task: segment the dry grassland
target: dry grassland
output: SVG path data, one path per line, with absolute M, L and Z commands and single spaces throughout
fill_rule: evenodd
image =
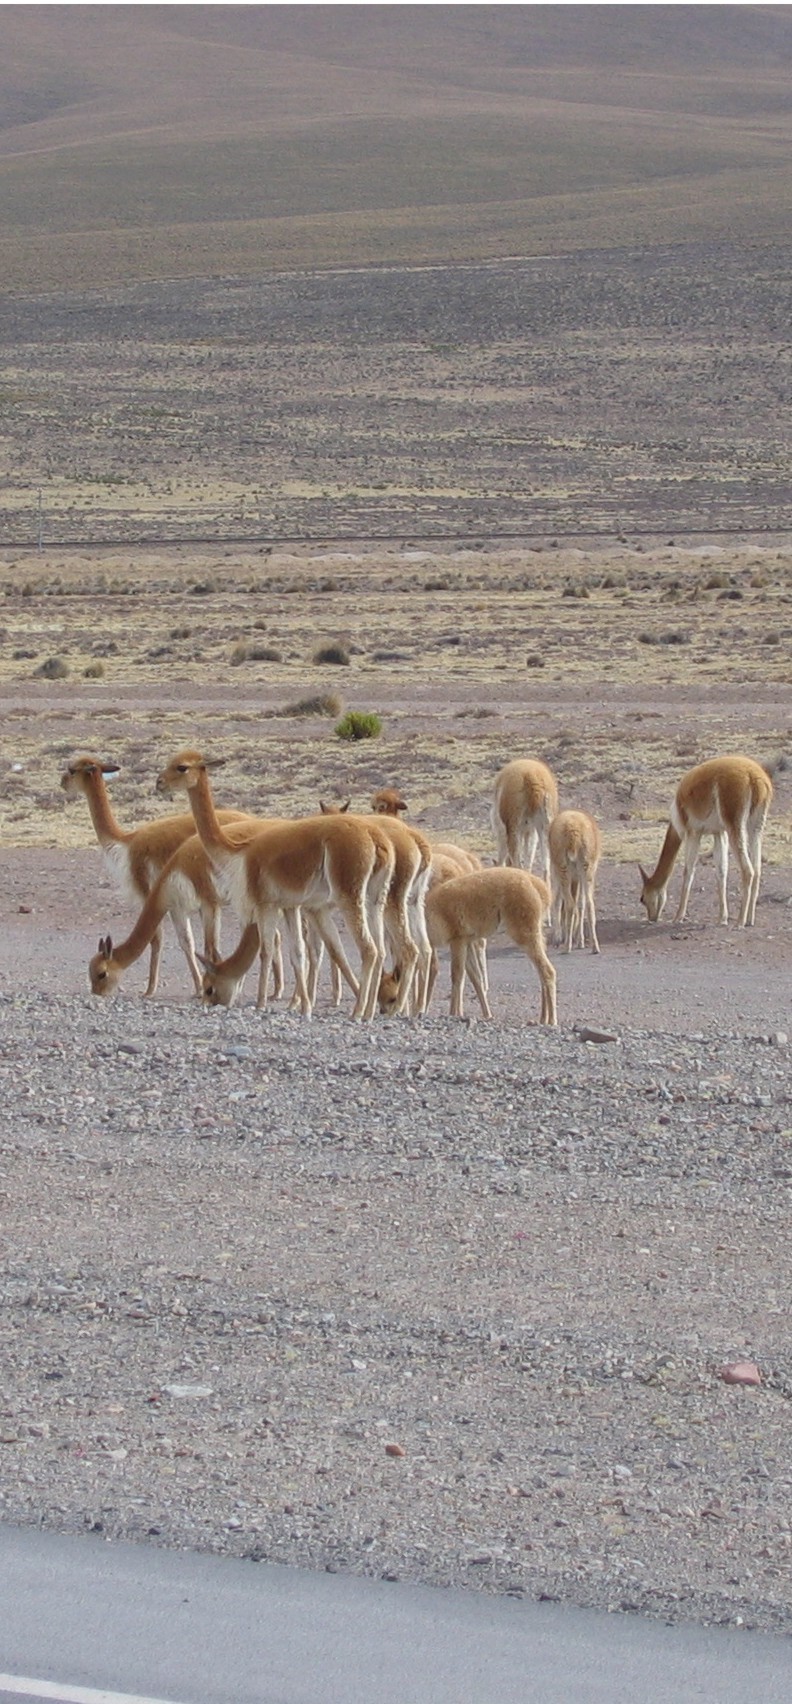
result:
M 69 553 L 0 563 L 0 695 L 7 731 L 1 765 L 5 845 L 71 847 L 93 843 L 86 812 L 63 801 L 56 783 L 66 758 L 87 749 L 121 764 L 114 795 L 121 820 L 134 823 L 163 809 L 151 792 L 156 769 L 174 748 L 189 742 L 228 760 L 217 787 L 223 802 L 265 813 L 311 811 L 320 797 L 348 797 L 362 808 L 374 786 L 395 781 L 406 793 L 413 817 L 433 830 L 457 832 L 484 853 L 493 851 L 488 813 L 493 777 L 504 760 L 520 753 L 542 755 L 560 775 L 564 802 L 595 810 L 605 828 L 609 859 L 653 858 L 678 774 L 709 754 L 742 749 L 770 762 L 789 748 L 792 617 L 792 555 L 787 547 L 745 546 L 741 548 L 477 551 L 241 554 L 233 551 L 100 555 Z M 290 705 L 317 693 L 339 694 L 350 707 L 377 710 L 385 722 L 380 740 L 350 747 L 334 737 L 335 716 L 283 714 Z M 765 842 L 768 863 L 792 863 L 792 826 L 782 786 Z M 318 648 L 339 639 L 351 655 L 348 667 L 312 662 Z M 54 658 L 65 668 L 63 679 L 43 679 L 38 671 Z M 277 656 L 256 661 L 260 647 Z
M 581 254 L 574 258 L 443 269 L 414 267 L 284 275 L 267 281 L 201 280 L 10 302 L 0 330 L 0 531 L 4 542 L 35 543 L 39 490 L 45 544 L 226 538 L 254 541 L 479 537 L 648 532 L 664 536 L 792 529 L 792 356 L 788 334 L 789 248 L 720 246 Z

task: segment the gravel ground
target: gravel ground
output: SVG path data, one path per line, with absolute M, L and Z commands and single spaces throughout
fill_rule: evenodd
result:
M 531 1025 L 539 994 L 513 951 L 494 955 L 495 1024 L 384 1021 L 365 1029 L 324 1010 L 309 1024 L 282 1012 L 206 1011 L 183 998 L 184 974 L 170 946 L 163 1000 L 141 1002 L 142 965 L 117 1000 L 103 1004 L 81 993 L 94 924 L 119 912 L 88 855 L 41 854 L 37 882 L 75 897 L 45 938 L 36 915 L 15 915 L 32 863 L 4 853 L 6 933 L 0 976 L 0 1081 L 2 1085 L 2 1517 L 17 1522 L 307 1565 L 765 1628 L 792 1627 L 792 1520 L 789 1195 L 792 1178 L 792 1094 L 783 1020 L 790 1007 L 788 878 L 769 871 L 757 931 L 610 927 L 605 889 L 602 958 L 558 959 L 561 1030 L 552 1034 Z M 761 1387 L 729 1387 L 717 1374 L 726 1361 L 756 1360 Z M 573 1028 L 582 1020 L 609 1020 L 619 1040 L 586 1043 Z M 22 966 L 39 963 L 38 992 L 23 991 Z M 710 890 L 696 898 L 696 916 L 715 903 Z

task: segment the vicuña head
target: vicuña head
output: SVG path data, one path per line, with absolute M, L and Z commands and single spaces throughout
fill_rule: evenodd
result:
M 238 976 L 227 974 L 198 953 L 199 960 L 206 966 L 202 978 L 201 997 L 204 1003 L 210 1006 L 231 1007 L 235 1002 L 242 986 L 243 980 Z
M 398 817 L 400 813 L 408 811 L 408 807 L 399 790 L 389 787 L 384 787 L 375 792 L 371 800 L 372 811 L 376 814 Z
M 197 785 L 200 776 L 223 766 L 226 760 L 222 758 L 207 758 L 195 750 L 187 749 L 177 753 L 157 778 L 156 789 L 158 793 L 170 797 L 175 793 L 183 791 L 188 792 Z
M 77 798 L 89 787 L 96 784 L 100 777 L 111 778 L 119 773 L 119 765 L 109 761 L 103 761 L 91 755 L 79 755 L 70 762 L 61 777 L 60 785 L 68 798 Z
M 118 985 L 122 969 L 113 958 L 113 948 L 111 936 L 100 937 L 97 953 L 89 961 L 89 980 L 92 993 L 96 995 L 105 996 L 112 994 Z
M 383 971 L 381 974 L 378 993 L 378 1007 L 381 1014 L 387 1016 L 393 1015 L 396 1011 L 400 996 L 401 972 L 401 967 L 397 965 L 391 971 Z

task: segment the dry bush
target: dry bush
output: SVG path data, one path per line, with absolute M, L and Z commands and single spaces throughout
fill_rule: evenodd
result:
M 99 679 L 104 677 L 105 673 L 104 665 L 98 660 L 90 663 L 84 668 L 83 673 L 84 678 L 89 679 Z
M 66 678 L 70 672 L 69 664 L 61 657 L 49 657 L 33 672 L 34 678 L 42 678 L 50 680 L 61 680 Z
M 347 649 L 339 641 L 331 644 L 320 647 L 315 653 L 312 660 L 314 664 L 329 664 L 343 666 L 350 666 L 350 655 Z
M 284 706 L 272 714 L 285 717 L 324 716 L 340 716 L 344 708 L 344 700 L 339 694 L 331 692 L 311 695 Z
M 229 660 L 232 666 L 238 666 L 247 661 L 265 661 L 279 663 L 283 661 L 282 652 L 273 646 L 249 641 L 240 641 L 235 645 Z
M 647 631 L 640 632 L 637 637 L 639 643 L 652 646 L 681 646 L 690 643 L 689 636 L 676 629 L 655 633 Z

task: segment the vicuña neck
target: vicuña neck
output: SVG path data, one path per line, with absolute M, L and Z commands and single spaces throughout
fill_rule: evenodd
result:
M 123 830 L 114 816 L 105 784 L 101 775 L 98 774 L 92 778 L 92 784 L 85 794 L 97 839 L 102 846 L 127 843 L 132 835 Z
M 235 979 L 243 977 L 251 967 L 259 951 L 260 945 L 260 936 L 258 926 L 253 922 L 246 926 L 234 951 L 226 958 L 215 966 L 216 973 L 230 976 Z
M 673 825 L 669 822 L 655 870 L 650 878 L 651 887 L 665 887 L 671 875 L 681 844 L 681 839 Z
M 210 857 L 219 862 L 225 862 L 238 848 L 226 836 L 215 808 L 208 776 L 205 770 L 199 770 L 195 785 L 190 787 L 188 794 L 197 831 L 204 847 Z
M 164 893 L 164 883 L 158 881 L 147 898 L 134 926 L 126 940 L 113 946 L 112 957 L 119 969 L 124 970 L 137 960 L 149 945 L 161 924 L 168 908 Z

